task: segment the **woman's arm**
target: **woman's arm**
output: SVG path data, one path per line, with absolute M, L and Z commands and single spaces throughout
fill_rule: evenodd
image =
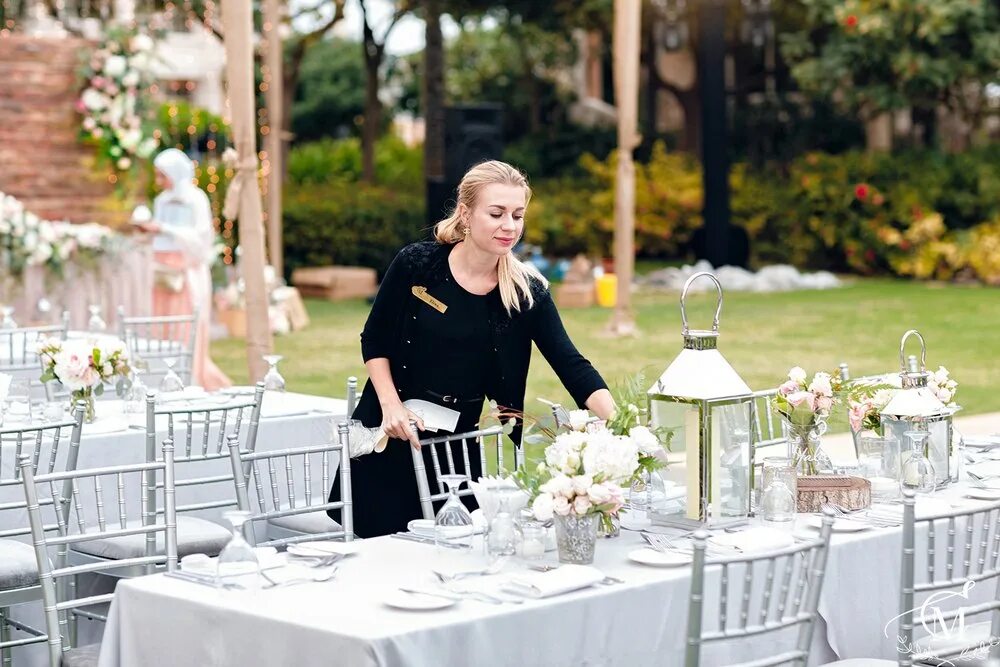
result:
M 603 419 L 609 418 L 615 407 L 606 383 L 592 365 L 577 349 L 569 338 L 550 294 L 546 292 L 538 300 L 532 310 L 532 337 L 539 350 L 556 373 L 562 383 L 579 407 L 586 407 Z
M 424 426 L 421 418 L 404 406 L 399 398 L 392 376 L 388 358 L 373 358 L 364 363 L 379 400 L 383 417 L 381 426 L 384 432 L 391 437 L 407 440 L 416 448 L 420 447 L 417 437 L 410 427 L 410 420 L 416 420 L 419 429 L 423 430 Z

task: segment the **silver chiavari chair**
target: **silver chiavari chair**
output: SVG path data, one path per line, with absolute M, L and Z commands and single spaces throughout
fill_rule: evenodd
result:
M 120 335 L 133 359 L 140 359 L 148 365 L 147 375 L 150 379 L 150 386 L 167 373 L 167 360 L 175 360 L 174 370 L 186 385 L 192 382 L 193 359 L 197 338 L 197 327 L 198 309 L 189 315 L 130 317 L 126 316 L 123 306 L 118 306 L 118 314 Z
M 113 593 L 76 598 L 73 588 L 56 584 L 83 574 L 137 569 L 151 574 L 157 566 L 165 566 L 168 571 L 176 569 L 178 559 L 174 489 L 173 447 L 168 439 L 163 446 L 163 457 L 160 461 L 47 474 L 35 476 L 30 456 L 19 460 L 43 602 L 51 667 L 94 664 L 95 650 L 90 648 L 73 652 L 66 619 L 76 611 L 91 618 L 104 619 L 101 615 L 85 610 L 111 602 Z M 90 543 L 110 540 L 130 540 L 142 545 L 151 545 L 134 557 L 77 565 L 68 564 L 64 555 L 66 549 Z M 59 535 L 49 537 L 41 508 L 53 507 Z M 156 506 L 148 504 L 147 485 L 151 477 L 156 480 L 162 497 Z M 86 516 L 84 506 L 95 508 L 93 516 Z M 67 516 L 58 509 L 64 504 L 71 508 Z M 68 496 L 62 489 L 67 486 Z
M 699 531 L 695 534 L 685 660 L 685 667 L 699 667 L 703 646 L 719 642 L 739 642 L 749 637 L 797 632 L 795 648 L 760 659 L 728 666 L 764 667 L 782 665 L 805 667 L 818 614 L 817 610 L 824 577 L 833 520 L 832 511 L 824 515 L 819 537 L 784 549 L 757 554 L 748 554 L 720 561 L 706 561 L 707 531 Z M 706 571 L 708 567 L 720 567 L 718 597 L 707 608 L 706 589 Z M 733 580 L 738 593 L 730 604 L 730 579 L 734 570 L 743 569 L 742 586 Z M 716 627 L 708 629 L 704 627 L 706 612 L 717 611 Z M 760 602 L 752 606 L 755 595 Z M 757 575 L 764 571 L 763 580 Z
M 1000 501 L 954 513 L 940 513 L 916 518 L 914 492 L 905 489 L 903 501 L 903 537 L 900 574 L 901 589 L 897 636 L 897 661 L 870 659 L 853 659 L 829 663 L 825 667 L 908 667 L 915 665 L 962 665 L 968 667 L 981 667 L 991 661 L 1000 660 Z M 914 629 L 920 627 L 937 629 L 948 640 L 940 642 L 916 635 Z M 983 585 L 989 586 L 980 603 L 970 599 L 972 588 Z M 966 625 L 965 619 L 990 614 L 989 620 Z M 952 609 L 942 609 L 946 597 L 952 597 Z
M 348 426 L 345 421 L 338 424 L 338 442 L 264 452 L 240 452 L 238 440 L 230 436 L 229 449 L 239 508 L 251 514 L 250 522 L 253 527 L 250 533 L 256 545 L 281 547 L 308 540 L 333 539 L 353 540 L 353 521 Z M 339 467 L 341 499 L 330 503 L 327 498 L 332 478 Z M 341 510 L 342 526 L 327 515 L 327 510 Z M 262 540 L 256 539 L 257 527 L 262 523 L 267 536 Z M 247 487 L 252 482 L 257 507 L 251 500 Z M 246 466 L 251 467 L 249 480 L 242 474 Z
M 429 448 L 433 468 L 439 491 L 432 493 L 422 452 L 410 447 L 411 451 L 423 518 L 434 519 L 433 503 L 445 500 L 448 496 L 447 488 L 440 479 L 442 474 L 470 474 L 470 449 L 476 447 L 483 474 L 487 472 L 486 439 L 494 438 L 495 442 L 498 470 L 503 470 L 503 428 L 499 426 L 490 428 L 423 439 L 419 441 L 421 448 Z M 457 469 L 452 444 L 460 442 L 463 469 Z M 470 486 L 457 491 L 460 497 L 474 495 Z M 411 428 L 416 432 L 416 423 L 411 421 Z M 444 452 L 443 456 L 439 455 L 438 450 L 440 445 Z M 442 459 L 446 467 L 442 470 Z
M 347 382 L 347 395 L 346 399 L 347 403 L 346 412 L 347 417 L 350 418 L 354 411 L 357 403 L 357 399 L 358 379 L 353 376 L 349 376 Z
M 42 599 L 42 591 L 33 550 L 25 540 L 31 532 L 27 519 L 19 518 L 28 510 L 21 489 L 21 469 L 17 464 L 21 457 L 26 457 L 34 473 L 50 474 L 59 471 L 76 469 L 84 410 L 82 406 L 75 406 L 73 419 L 41 425 L 18 427 L 0 427 L 0 516 L 15 516 L 21 525 L 0 530 L 0 661 L 5 667 L 11 664 L 10 648 L 46 641 L 45 633 L 12 617 L 10 610 L 14 605 Z M 26 637 L 12 639 L 11 630 L 21 633 Z M 56 530 L 55 523 L 44 525 L 46 530 Z M 68 505 L 61 508 L 65 519 Z M 45 504 L 51 504 L 53 500 L 47 499 Z
M 64 310 L 60 323 L 49 325 L 0 330 L 0 372 L 8 374 L 15 378 L 28 380 L 31 389 L 32 399 L 39 400 L 53 397 L 54 388 L 42 383 L 39 378 L 42 372 L 40 359 L 35 349 L 39 342 L 50 337 L 64 340 L 68 337 L 69 323 L 69 312 Z

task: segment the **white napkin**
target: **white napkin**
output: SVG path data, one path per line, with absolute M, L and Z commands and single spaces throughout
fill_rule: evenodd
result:
M 184 388 L 183 390 L 170 392 L 161 392 L 157 394 L 156 399 L 157 403 L 165 403 L 203 398 L 207 396 L 207 392 L 203 387 L 192 385 Z
M 567 564 L 546 572 L 524 572 L 510 578 L 504 585 L 505 589 L 527 597 L 540 598 L 552 597 L 580 589 L 592 586 L 603 580 L 604 576 L 600 571 L 590 566 Z
M 428 401 L 417 399 L 409 399 L 402 404 L 420 416 L 423 422 L 425 431 L 436 432 L 440 430 L 454 432 L 460 416 L 459 412 Z
M 489 476 L 479 478 L 478 482 L 470 481 L 470 486 L 479 505 L 487 521 L 492 520 L 499 506 L 499 499 L 494 489 L 518 489 L 516 484 L 512 478 L 501 478 Z M 517 516 L 518 512 L 528 504 L 529 496 L 525 490 L 509 496 L 507 505 L 512 515 Z
M 4 373 L 0 373 L 0 411 L 2 411 L 3 404 L 5 403 L 13 377 L 11 375 Z
M 772 551 L 781 549 L 794 545 L 794 539 L 792 534 L 775 528 L 764 526 L 757 526 L 733 533 L 722 533 L 711 537 L 708 543 L 726 547 L 732 547 L 744 552 Z

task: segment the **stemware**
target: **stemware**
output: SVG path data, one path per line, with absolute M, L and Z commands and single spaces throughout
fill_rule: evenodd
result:
M 100 305 L 90 305 L 88 308 L 90 315 L 88 322 L 88 331 L 95 333 L 104 333 L 107 329 L 107 325 L 101 315 L 101 309 Z
M 15 311 L 14 307 L 5 305 L 0 309 L 0 313 L 2 313 L 2 321 L 0 321 L 0 329 L 16 329 L 18 326 L 17 322 L 14 320 L 13 315 Z
M 125 397 L 124 410 L 125 414 L 141 414 L 145 412 L 145 400 L 148 389 L 140 377 L 145 370 L 138 366 L 133 366 L 132 371 L 131 384 Z
M 240 511 L 228 511 L 223 516 L 229 523 L 232 530 L 232 537 L 220 553 L 217 559 L 217 567 L 216 582 L 219 588 L 224 588 L 235 584 L 241 588 L 250 589 L 257 588 L 259 584 L 260 564 L 255 550 L 246 540 L 244 536 L 244 528 L 250 516 L 250 512 Z
M 32 407 L 30 397 L 30 385 L 28 380 L 23 378 L 14 378 L 11 382 L 8 390 L 4 412 L 6 425 L 25 425 L 32 422 Z
M 456 548 L 471 549 L 474 530 L 471 515 L 458 496 L 458 488 L 469 479 L 467 475 L 459 474 L 444 474 L 437 478 L 447 487 L 449 495 L 446 501 L 435 517 L 435 542 L 442 551 Z
M 278 363 L 283 359 L 283 355 L 263 355 L 262 359 L 269 364 L 269 368 L 263 379 L 265 390 L 284 392 L 286 387 L 285 380 L 279 372 L 277 368 Z
M 167 372 L 162 379 L 159 386 L 159 391 L 163 393 L 183 391 L 185 387 L 183 381 L 174 369 L 177 360 L 174 358 L 165 358 L 164 363 L 167 368 Z
M 516 532 L 514 518 L 509 507 L 510 501 L 515 494 L 521 492 L 517 489 L 507 488 L 498 488 L 493 491 L 496 495 L 498 504 L 496 512 L 488 527 L 487 548 L 487 554 L 490 559 L 514 555 L 516 550 Z
M 909 443 L 910 451 L 902 467 L 901 482 L 903 488 L 910 489 L 919 494 L 930 494 L 936 490 L 935 470 L 929 456 L 929 431 L 908 431 L 903 434 Z
M 763 489 L 760 505 L 762 518 L 766 521 L 781 522 L 790 521 L 794 519 L 797 507 L 797 479 L 796 468 L 791 459 L 784 457 L 766 457 L 764 461 L 762 485 Z

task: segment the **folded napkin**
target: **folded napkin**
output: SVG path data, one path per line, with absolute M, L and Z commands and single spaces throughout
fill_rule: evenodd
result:
M 786 548 L 794 544 L 794 538 L 791 533 L 767 526 L 755 526 L 742 531 L 713 535 L 709 540 L 709 544 L 737 549 L 743 552 L 753 552 L 772 551 Z
M 409 399 L 402 404 L 419 416 L 423 422 L 425 431 L 432 432 L 443 431 L 454 432 L 460 416 L 459 412 L 431 402 L 417 399 Z
M 499 507 L 498 489 L 518 489 L 516 484 L 512 478 L 489 477 L 480 477 L 479 482 L 471 481 L 470 486 L 487 522 L 492 520 Z M 526 491 L 521 490 L 508 496 L 507 506 L 512 516 L 517 516 L 519 511 L 528 505 L 529 495 Z
M 507 590 L 527 597 L 540 598 L 545 598 L 559 595 L 580 589 L 592 586 L 603 580 L 605 576 L 598 570 L 589 566 L 567 564 L 546 572 L 524 572 L 510 578 L 503 586 Z
M 192 385 L 184 388 L 183 390 L 170 392 L 159 392 L 156 398 L 157 403 L 166 403 L 178 401 L 184 401 L 203 398 L 208 395 L 205 389 L 199 386 Z

